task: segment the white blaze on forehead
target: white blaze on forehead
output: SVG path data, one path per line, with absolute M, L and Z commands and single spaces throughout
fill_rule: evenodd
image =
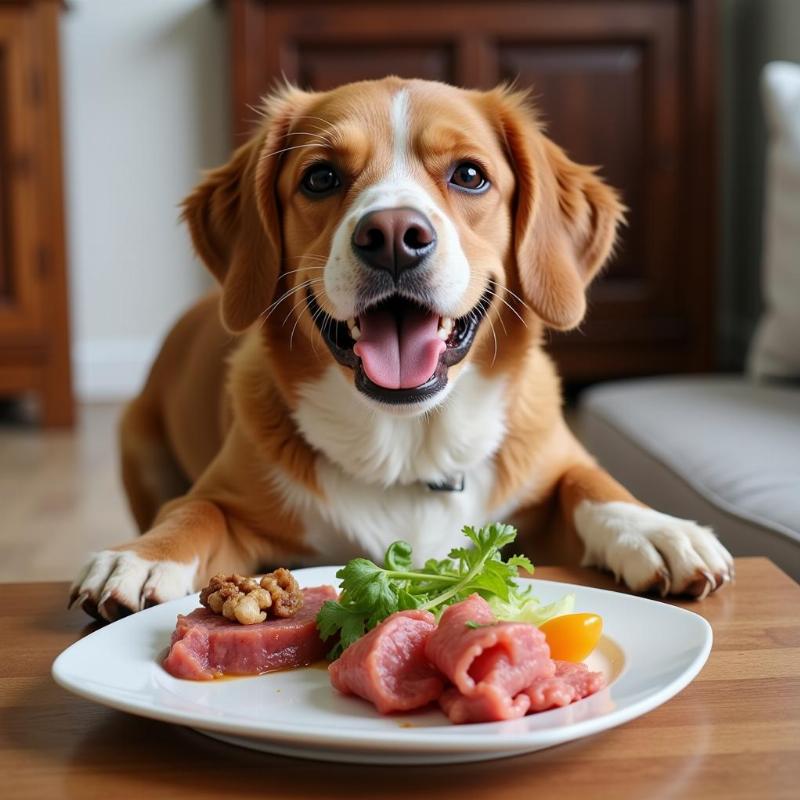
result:
M 441 316 L 455 317 L 462 313 L 461 302 L 469 283 L 470 273 L 469 264 L 461 245 L 457 228 L 446 212 L 413 173 L 410 145 L 410 91 L 402 88 L 391 97 L 388 109 L 392 152 L 391 166 L 376 182 L 362 189 L 345 213 L 335 232 L 324 274 L 325 291 L 334 308 L 334 315 L 338 320 L 356 316 L 357 296 L 360 286 L 372 269 L 361 264 L 352 252 L 351 241 L 354 229 L 362 217 L 376 210 L 401 207 L 416 209 L 428 218 L 436 229 L 437 243 L 435 253 L 419 271 L 419 276 L 425 283 L 430 302 Z
M 402 89 L 393 96 L 390 111 L 391 126 L 393 139 L 393 150 L 392 177 L 399 177 L 407 172 L 408 162 L 408 134 L 409 120 L 408 116 L 409 102 L 409 95 L 408 90 Z

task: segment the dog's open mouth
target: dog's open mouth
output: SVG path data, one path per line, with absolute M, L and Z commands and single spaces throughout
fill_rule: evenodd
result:
M 465 315 L 455 319 L 444 317 L 423 305 L 399 296 L 393 296 L 361 312 L 358 317 L 345 321 L 337 321 L 323 314 L 312 292 L 307 293 L 308 308 L 323 338 L 337 361 L 354 369 L 356 387 L 366 395 L 383 402 L 395 404 L 414 404 L 432 397 L 446 386 L 448 368 L 462 360 L 468 352 L 492 300 L 488 287 L 475 307 Z

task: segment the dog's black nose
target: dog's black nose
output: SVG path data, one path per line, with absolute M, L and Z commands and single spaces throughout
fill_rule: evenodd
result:
M 378 210 L 364 215 L 355 227 L 352 237 L 352 247 L 358 257 L 371 267 L 388 271 L 397 280 L 402 272 L 417 266 L 436 248 L 436 236 L 432 225 L 425 215 L 411 208 L 392 208 Z

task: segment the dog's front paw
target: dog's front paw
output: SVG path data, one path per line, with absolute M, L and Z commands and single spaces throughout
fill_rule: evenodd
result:
M 672 517 L 633 503 L 582 501 L 575 510 L 576 528 L 585 545 L 584 564 L 609 569 L 631 589 L 638 592 L 657 590 L 662 594 L 686 594 L 702 599 L 733 578 L 733 559 L 711 530 L 694 522 Z
M 197 568 L 197 561 L 188 564 L 171 561 L 149 561 L 128 550 L 104 550 L 93 554 L 80 572 L 70 591 L 69 607 L 77 603 L 90 615 L 102 620 L 112 621 L 149 606 L 184 596 L 192 592 Z

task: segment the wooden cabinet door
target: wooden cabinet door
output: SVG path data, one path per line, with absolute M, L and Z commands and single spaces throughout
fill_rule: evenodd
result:
M 337 2 L 333 0 L 231 0 L 234 112 L 238 135 L 244 135 L 253 113 L 248 108 L 283 75 L 305 87 L 323 89 L 354 80 L 396 74 L 483 88 L 511 80 L 531 88 L 551 137 L 579 162 L 598 165 L 603 176 L 620 191 L 630 211 L 614 260 L 590 289 L 588 317 L 578 332 L 551 335 L 549 345 L 567 378 L 579 379 L 709 368 L 713 328 L 711 277 L 715 268 L 713 55 L 714 30 L 712 0 L 545 0 L 478 2 Z
M 36 223 L 37 213 L 37 195 L 35 161 L 32 151 L 38 135 L 36 128 L 36 74 L 32 64 L 32 41 L 29 28 L 29 15 L 21 13 L 12 6 L 0 6 L 0 331 L 4 344 L 18 343 L 24 345 L 37 339 L 40 333 L 43 310 L 43 294 L 39 279 L 41 270 Z

